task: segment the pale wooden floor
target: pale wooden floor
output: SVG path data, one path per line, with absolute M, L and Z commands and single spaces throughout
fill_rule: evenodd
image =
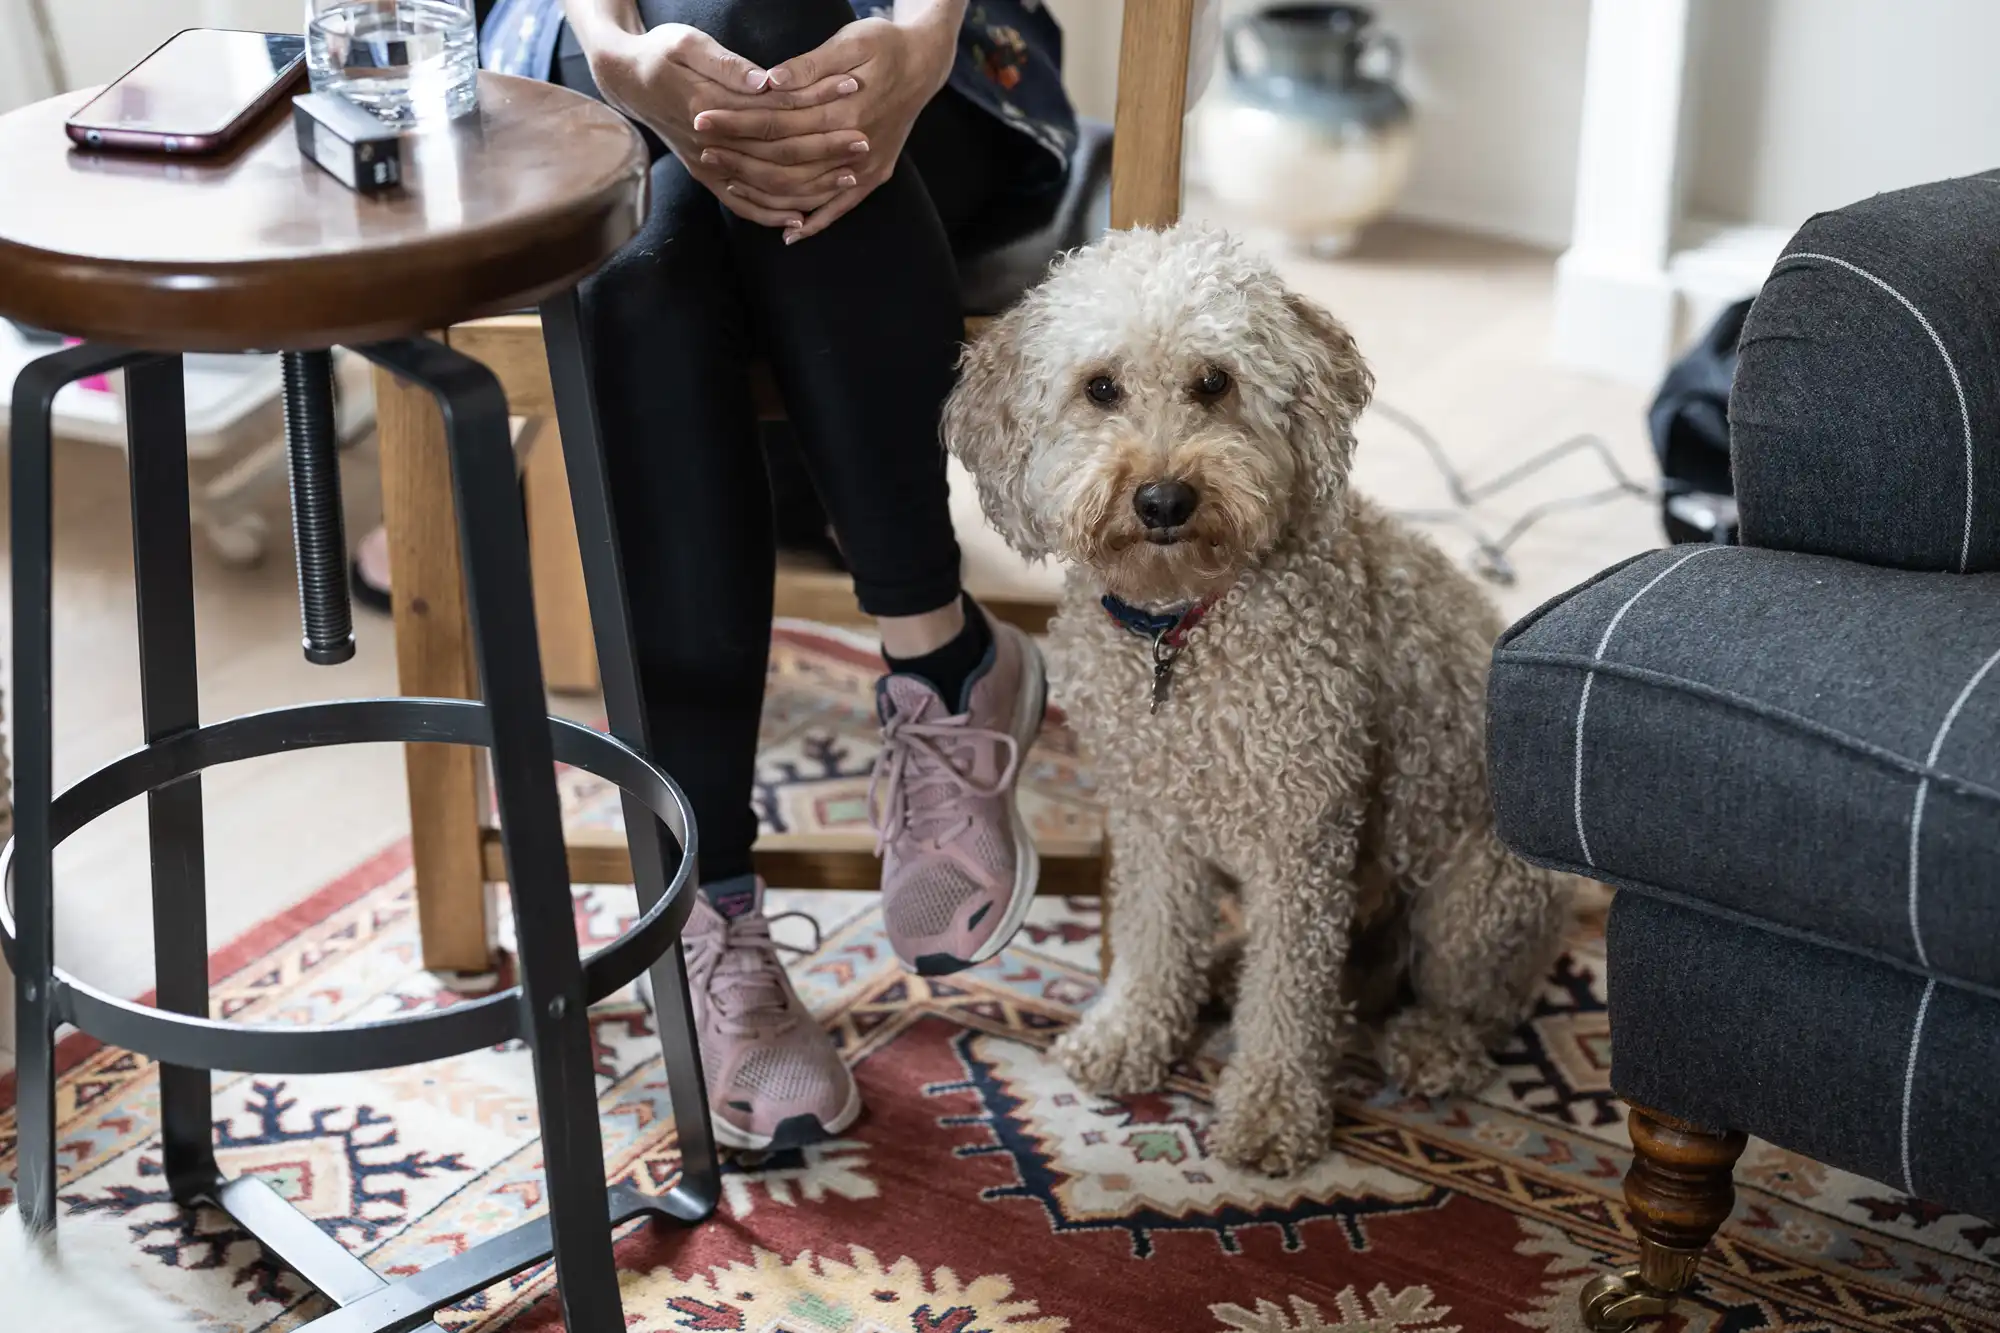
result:
M 1379 399 L 1423 419 L 1474 480 L 1577 431 L 1598 431 L 1639 476 L 1651 473 L 1642 430 L 1643 394 L 1554 369 L 1546 363 L 1553 261 L 1536 251 L 1411 226 L 1389 225 L 1340 262 L 1283 261 L 1291 279 L 1350 323 L 1379 374 Z M 356 747 L 244 764 L 216 773 L 206 782 L 211 941 L 218 944 L 296 902 L 406 831 L 401 757 L 389 747 Z M 139 743 L 140 721 L 124 458 L 112 449 L 80 444 L 60 448 L 57 471 L 57 780 L 59 786 Z M 338 669 L 313 668 L 302 660 L 283 497 L 274 493 L 266 506 L 279 541 L 260 570 L 229 570 L 197 544 L 196 572 L 205 719 L 314 698 L 388 693 L 395 685 L 387 620 L 358 611 L 358 657 Z M 151 986 L 143 804 L 134 802 L 76 836 L 59 852 L 58 952 L 66 967 L 116 992 L 135 995 Z M 1657 542 L 1657 521 L 1645 503 L 1626 499 L 1601 510 L 1552 518 L 1519 546 L 1522 582 L 1495 595 L 1512 616 L 1624 555 Z M 1445 490 L 1411 439 L 1383 420 L 1365 421 L 1357 474 L 1361 487 L 1394 505 L 1429 508 L 1442 503 Z M 1580 461 L 1491 506 L 1486 524 L 1496 532 L 1533 497 L 1595 489 L 1603 480 L 1596 465 Z M 349 455 L 347 474 L 351 537 L 373 523 L 378 511 L 372 450 Z M 1440 531 L 1446 549 L 1467 550 L 1463 537 Z

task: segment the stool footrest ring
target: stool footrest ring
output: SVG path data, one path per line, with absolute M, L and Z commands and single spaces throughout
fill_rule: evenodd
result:
M 218 1181 L 206 1196 L 292 1270 L 339 1307 L 303 1326 L 298 1333 L 438 1333 L 431 1314 L 547 1259 L 552 1250 L 548 1217 L 532 1219 L 410 1276 L 395 1280 L 385 1279 L 299 1211 L 258 1176 Z M 691 1224 L 707 1214 L 677 1190 L 653 1197 L 626 1186 L 610 1185 L 608 1225 L 613 1228 L 648 1214 Z
M 522 1037 L 524 1025 L 519 986 L 436 1012 L 371 1021 L 317 1025 L 249 1025 L 169 1013 L 117 998 L 56 968 L 51 990 L 57 1017 L 102 1040 L 173 1066 L 272 1074 L 334 1073 L 393 1067 L 441 1059 Z M 483 703 L 455 699 L 385 698 L 327 701 L 250 714 L 184 732 L 127 754 L 87 776 L 55 798 L 51 813 L 51 838 L 55 844 L 122 803 L 222 763 L 333 745 L 412 742 L 490 746 L 490 717 Z M 614 738 L 569 720 L 549 718 L 555 759 L 614 783 L 650 810 L 673 834 L 682 852 L 668 889 L 621 937 L 583 962 L 586 998 L 595 1003 L 630 982 L 676 942 L 693 904 L 692 811 L 676 783 L 657 765 Z M 16 929 L 9 892 L 0 892 L 0 947 L 12 962 Z M 11 888 L 15 843 L 10 839 L 0 853 L 0 884 Z M 512 885 L 513 893 L 569 892 L 567 885 Z

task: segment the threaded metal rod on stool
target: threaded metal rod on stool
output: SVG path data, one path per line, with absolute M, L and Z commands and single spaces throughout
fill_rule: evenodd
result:
M 328 666 L 348 661 L 355 653 L 337 453 L 338 440 L 333 401 L 331 352 L 315 351 L 283 353 L 284 414 L 303 635 L 302 644 L 307 661 Z

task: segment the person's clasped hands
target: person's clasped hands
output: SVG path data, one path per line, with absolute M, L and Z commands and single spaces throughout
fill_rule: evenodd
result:
M 688 24 L 666 24 L 633 37 L 593 62 L 593 73 L 609 102 L 658 133 L 692 175 L 733 212 L 750 221 L 783 230 L 787 245 L 820 233 L 856 206 L 891 175 L 918 114 L 949 77 L 956 46 L 958 3 L 932 4 L 906 20 L 863 18 L 845 26 L 821 46 L 765 71 Z

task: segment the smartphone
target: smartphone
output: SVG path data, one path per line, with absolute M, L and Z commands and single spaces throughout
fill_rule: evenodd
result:
M 69 137 L 81 146 L 198 154 L 220 151 L 299 81 L 304 69 L 305 42 L 299 35 L 198 28 L 179 32 L 78 111 L 65 123 Z

